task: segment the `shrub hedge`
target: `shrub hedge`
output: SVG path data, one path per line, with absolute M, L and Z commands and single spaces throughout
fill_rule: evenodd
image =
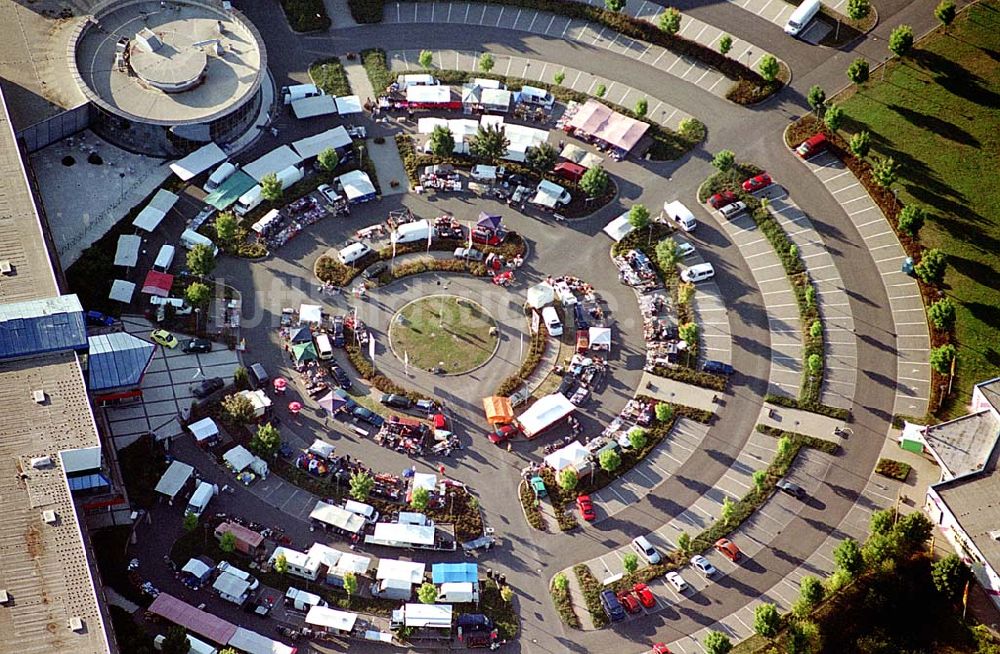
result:
M 309 74 L 314 84 L 327 94 L 338 97 L 352 94 L 350 85 L 344 68 L 338 57 L 330 57 L 315 61 L 309 68 Z
M 573 569 L 580 587 L 593 623 L 596 628 L 602 628 L 610 624 L 600 602 L 600 593 L 602 589 L 601 584 L 590 569 L 586 564 L 576 564 Z
M 378 23 L 382 21 L 384 0 L 348 0 L 348 6 L 352 17 L 356 22 L 364 24 Z
M 905 481 L 910 473 L 912 467 L 908 463 L 886 458 L 880 458 L 877 463 L 875 468 L 875 472 L 884 476 L 901 481 Z
M 568 504 L 571 508 L 575 501 L 575 491 L 565 491 L 559 486 L 551 468 L 544 468 L 540 475 L 546 487 L 547 493 L 556 515 L 558 525 L 561 531 L 571 531 L 579 526 L 575 513 L 566 509 Z
M 522 480 L 518 489 L 520 501 L 527 520 L 530 526 L 538 530 L 543 531 L 547 531 L 547 524 L 544 517 L 538 507 L 534 493 L 527 481 Z
M 281 4 L 291 28 L 297 32 L 314 32 L 327 30 L 331 25 L 331 21 L 327 13 L 323 0 L 281 0 Z

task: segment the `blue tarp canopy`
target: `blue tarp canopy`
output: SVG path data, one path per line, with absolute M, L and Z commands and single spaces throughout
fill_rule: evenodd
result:
M 480 212 L 477 223 L 477 227 L 483 227 L 494 231 L 500 228 L 502 220 L 502 216 L 488 214 L 485 212 Z
M 138 386 L 155 350 L 153 344 L 124 332 L 118 332 L 109 334 L 89 337 L 88 376 L 90 391 L 101 391 L 117 388 Z
M 237 170 L 228 178 L 214 191 L 204 198 L 204 203 L 212 206 L 221 211 L 226 209 L 233 204 L 244 194 L 252 188 L 257 185 L 257 181 L 241 170 Z
M 54 352 L 73 350 L 86 350 L 87 338 L 83 309 L 76 295 L 65 295 L 57 297 L 0 305 L 0 359 L 5 359 Z
M 474 563 L 466 563 L 438 563 L 432 565 L 432 580 L 434 584 L 467 582 L 478 583 L 478 564 Z
M 77 491 L 90 490 L 110 487 L 110 482 L 103 474 L 91 474 L 77 477 L 71 477 L 67 479 L 71 491 L 75 492 Z

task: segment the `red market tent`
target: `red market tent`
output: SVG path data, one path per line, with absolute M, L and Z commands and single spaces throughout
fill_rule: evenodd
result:
M 226 645 L 233 637 L 236 631 L 236 626 L 231 623 L 188 604 L 164 592 L 160 592 L 149 607 L 148 611 L 184 628 L 215 643 Z
M 571 162 L 561 162 L 555 166 L 554 171 L 555 174 L 565 179 L 578 183 L 586 171 L 586 168 L 579 164 Z
M 169 274 L 151 270 L 147 274 L 142 289 L 143 293 L 165 297 L 169 296 L 173 284 L 174 276 Z
M 620 149 L 627 152 L 634 147 L 649 128 L 649 124 L 615 112 L 603 104 L 595 100 L 588 100 L 571 119 L 570 125 L 575 131 L 582 132 Z

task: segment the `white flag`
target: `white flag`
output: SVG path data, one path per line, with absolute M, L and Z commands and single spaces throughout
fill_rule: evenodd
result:
M 404 351 L 404 374 L 408 374 L 408 352 Z
M 375 340 L 373 336 L 369 332 L 369 354 L 370 358 L 374 363 L 375 357 Z
M 434 227 L 430 226 L 428 233 L 427 240 L 427 252 L 429 252 L 431 245 L 432 240 L 432 236 L 434 232 Z
M 391 235 L 392 251 L 392 259 L 394 259 L 396 255 L 396 234 L 394 230 Z
M 468 225 L 469 233 L 469 239 L 468 248 L 471 250 L 473 246 L 473 230 L 472 225 L 470 220 L 467 224 Z

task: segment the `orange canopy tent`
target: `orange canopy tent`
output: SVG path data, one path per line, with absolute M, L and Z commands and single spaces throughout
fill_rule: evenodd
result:
M 483 397 L 483 404 L 487 422 L 494 425 L 499 424 L 506 424 L 512 422 L 514 418 L 514 412 L 509 398 L 499 396 Z

